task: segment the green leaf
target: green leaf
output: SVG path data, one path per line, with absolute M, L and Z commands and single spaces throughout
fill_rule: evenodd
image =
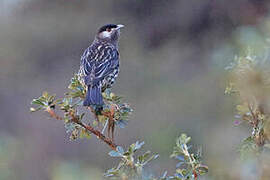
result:
M 54 101 L 56 95 L 52 95 L 48 97 L 48 102 L 51 103 Z
M 46 105 L 39 99 L 33 99 L 31 103 L 34 104 L 44 106 Z

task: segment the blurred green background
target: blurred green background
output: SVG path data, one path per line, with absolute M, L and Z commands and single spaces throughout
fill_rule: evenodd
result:
M 144 140 L 146 144 L 144 148 L 160 154 L 160 158 L 152 162 L 148 170 L 158 176 L 167 169 L 173 174 L 175 167 L 175 160 L 169 159 L 175 139 L 183 131 L 193 138 L 192 144 L 202 145 L 204 161 L 210 168 L 209 179 L 225 180 L 234 179 L 256 179 L 260 173 L 251 163 L 242 163 L 236 151 L 237 146 L 250 132 L 245 126 L 237 127 L 233 124 L 234 118 L 233 99 L 223 95 L 226 84 L 226 72 L 224 68 L 232 61 L 234 56 L 249 47 L 259 53 L 263 51 L 267 45 L 270 32 L 270 2 L 266 0 L 237 0 L 233 1 L 223 0 L 176 0 L 166 1 L 150 0 L 146 1 L 130 0 L 107 1 L 103 0 L 88 1 L 84 0 L 0 0 L 0 163 L 0 179 L 43 180 L 99 179 L 103 172 L 117 163 L 108 154 L 109 148 L 94 137 L 90 140 L 70 141 L 62 123 L 49 118 L 46 113 L 29 113 L 30 101 L 44 90 L 61 95 L 65 92 L 70 79 L 79 68 L 80 56 L 92 41 L 98 27 L 108 23 L 120 23 L 125 25 L 120 39 L 121 71 L 112 91 L 125 97 L 135 110 L 126 129 L 116 129 L 116 142 L 126 147 L 137 140 Z

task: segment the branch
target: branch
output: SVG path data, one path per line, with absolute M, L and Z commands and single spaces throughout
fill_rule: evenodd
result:
M 92 126 L 83 124 L 82 122 L 76 122 L 77 124 L 82 126 L 83 127 L 87 130 L 91 132 L 91 133 L 95 135 L 104 142 L 108 145 L 109 145 L 111 149 L 116 150 L 117 145 L 110 139 L 105 136 L 99 131 L 93 128 Z
M 109 145 L 111 149 L 116 150 L 117 145 L 110 139 L 103 135 L 100 131 L 93 128 L 92 126 L 84 124 L 83 122 L 79 121 L 78 117 L 74 114 L 74 113 L 70 112 L 68 113 L 71 118 L 72 122 L 76 123 L 77 124 L 84 128 L 92 134 L 94 134 L 99 139 L 100 139 L 108 145 Z M 51 108 L 47 108 L 46 110 L 50 115 L 51 117 L 56 119 L 59 120 L 63 120 L 63 117 L 61 117 L 55 113 L 55 111 Z

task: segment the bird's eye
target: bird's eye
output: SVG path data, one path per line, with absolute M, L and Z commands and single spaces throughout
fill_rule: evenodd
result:
M 111 32 L 111 28 L 107 28 L 106 30 L 107 32 Z

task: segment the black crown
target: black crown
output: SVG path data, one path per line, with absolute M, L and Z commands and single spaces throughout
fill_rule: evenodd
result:
M 107 30 L 108 29 L 116 28 L 118 26 L 114 24 L 108 24 L 103 26 L 99 29 L 98 33 L 99 31 L 99 33 Z

